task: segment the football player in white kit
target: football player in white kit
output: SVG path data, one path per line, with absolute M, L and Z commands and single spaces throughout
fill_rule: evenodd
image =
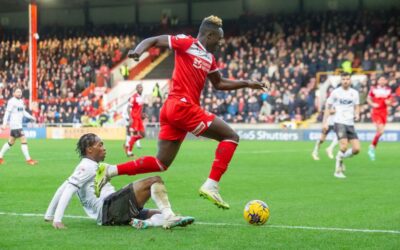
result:
M 320 139 L 317 140 L 314 148 L 312 154 L 313 159 L 316 160 L 320 160 L 319 155 L 319 150 L 321 145 L 325 140 L 328 134 L 332 131 L 334 131 L 334 110 L 330 110 L 330 114 L 328 117 L 327 125 L 329 126 L 323 126 L 321 134 Z M 333 151 L 334 147 L 338 144 L 338 140 L 336 135 L 335 134 L 331 143 L 326 149 L 326 154 L 327 152 L 329 159 L 334 159 Z
M 130 124 L 130 107 L 129 100 L 128 102 L 123 108 L 122 115 L 124 122 L 124 124 L 126 128 L 126 139 L 124 145 L 123 143 L 124 151 L 127 154 L 129 146 L 129 142 L 131 137 Z
M 76 193 L 85 211 L 89 217 L 96 220 L 99 225 L 131 225 L 138 229 L 144 229 L 150 227 L 162 226 L 167 229 L 179 226 L 183 227 L 194 222 L 194 218 L 175 215 L 171 208 L 166 189 L 161 177 L 155 176 L 142 179 L 129 184 L 118 191 L 109 183 L 104 186 L 98 198 L 95 196 L 94 183 L 97 168 L 103 163 L 98 163 L 104 160 L 106 154 L 106 150 L 101 139 L 95 134 L 89 133 L 81 136 L 77 144 L 77 151 L 82 159 L 72 174 L 58 189 L 54 195 L 49 205 L 44 218 L 45 220 L 53 223 L 53 227 L 57 229 L 65 228 L 62 219 L 65 211 L 73 195 Z M 147 209 L 143 208 L 151 196 L 158 209 Z
M 15 143 L 16 139 L 21 138 L 21 149 L 26 160 L 27 164 L 32 165 L 38 164 L 36 160 L 31 159 L 28 148 L 27 141 L 22 128 L 23 122 L 23 118 L 26 117 L 34 121 L 36 121 L 35 117 L 26 112 L 24 103 L 22 99 L 22 91 L 19 87 L 14 90 L 14 96 L 8 101 L 4 116 L 3 121 L 2 129 L 6 129 L 8 123 L 9 124 L 10 130 L 10 136 L 8 141 L 3 146 L 0 152 L 0 164 L 5 163 L 3 158 L 5 154 Z
M 340 149 L 337 154 L 336 159 L 336 163 L 334 176 L 338 178 L 347 178 L 344 174 L 345 168 L 343 162 L 344 158 L 352 157 L 360 152 L 360 143 L 354 127 L 354 121 L 358 121 L 360 116 L 359 93 L 351 87 L 350 73 L 342 73 L 341 78 L 341 86 L 335 89 L 331 94 L 327 101 L 327 108 L 324 115 L 324 126 L 328 126 L 328 120 L 330 109 L 335 108 L 334 125 L 335 131 L 339 140 Z M 349 143 L 351 144 L 351 148 L 347 149 Z

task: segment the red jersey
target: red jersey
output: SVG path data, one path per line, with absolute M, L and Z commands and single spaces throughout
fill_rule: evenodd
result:
M 142 112 L 143 100 L 141 96 L 137 93 L 135 93 L 131 98 L 130 100 L 131 110 L 130 114 L 133 119 L 142 119 Z
M 214 56 L 206 50 L 198 40 L 192 37 L 181 34 L 176 36 L 169 36 L 169 48 L 175 50 L 175 65 L 172 80 L 172 87 L 170 90 L 169 97 L 179 98 L 181 101 L 199 105 L 201 92 L 204 87 L 206 79 L 209 74 L 218 70 L 218 68 Z
M 369 95 L 374 103 L 378 104 L 378 107 L 376 108 L 372 108 L 372 111 L 378 113 L 383 112 L 387 112 L 387 107 L 386 100 L 387 100 L 391 99 L 392 93 L 391 89 L 389 87 L 385 86 L 386 87 L 376 86 L 372 86 L 370 90 Z

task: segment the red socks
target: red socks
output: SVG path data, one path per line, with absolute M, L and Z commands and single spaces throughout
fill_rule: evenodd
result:
M 145 156 L 136 160 L 117 165 L 118 175 L 134 175 L 147 173 L 154 172 L 159 172 L 167 170 L 168 167 L 161 163 L 157 158 L 149 156 Z
M 219 143 L 215 153 L 215 157 L 209 176 L 209 178 L 218 182 L 220 182 L 219 181 L 221 177 L 227 169 L 228 165 L 230 162 L 232 158 L 236 148 L 238 144 L 234 141 L 233 141 L 226 140 Z
M 136 141 L 142 138 L 142 136 L 140 135 L 135 135 L 137 136 L 132 136 L 130 139 L 129 143 L 128 152 L 132 152 L 134 145 Z
M 374 138 L 372 142 L 372 145 L 376 148 L 377 145 L 380 138 L 382 134 L 378 133 L 376 133 Z
M 136 160 L 117 165 L 118 175 L 134 175 L 147 173 L 154 172 L 159 172 L 167 170 L 168 167 L 161 163 L 157 158 L 149 156 L 145 156 Z M 231 141 L 226 140 L 219 143 L 215 153 L 215 159 L 212 165 L 211 172 L 210 170 L 209 178 L 218 182 L 227 169 L 228 166 L 232 158 L 237 146 L 237 142 Z

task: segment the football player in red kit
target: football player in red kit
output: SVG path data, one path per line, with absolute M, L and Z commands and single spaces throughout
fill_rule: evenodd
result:
M 229 210 L 229 204 L 224 201 L 219 192 L 219 183 L 221 176 L 225 173 L 232 158 L 239 141 L 239 136 L 232 128 L 221 119 L 210 113 L 203 110 L 200 106 L 200 95 L 208 78 L 216 90 L 234 90 L 243 88 L 260 89 L 267 88 L 269 84 L 246 80 L 230 80 L 221 76 L 212 52 L 216 50 L 223 38 L 222 21 L 219 17 L 209 16 L 202 20 L 197 37 L 183 35 L 162 35 L 145 39 L 133 50 L 128 53 L 129 57 L 138 60 L 141 54 L 153 46 L 162 47 L 168 47 L 175 51 L 175 65 L 170 92 L 160 112 L 160 129 L 158 145 L 158 152 L 156 157 L 148 156 L 142 157 L 136 160 L 115 166 L 110 165 L 98 169 L 96 177 L 95 186 L 97 194 L 110 178 L 117 175 L 132 175 L 152 172 L 165 171 L 172 163 L 188 131 L 196 136 L 201 136 L 219 141 L 209 176 L 199 191 L 200 195 L 208 199 L 221 208 Z
M 379 139 L 384 132 L 385 127 L 387 120 L 387 109 L 391 102 L 392 94 L 391 88 L 387 86 L 388 80 L 385 75 L 380 75 L 377 80 L 377 85 L 371 87 L 367 100 L 372 109 L 371 117 L 373 122 L 376 126 L 377 131 L 373 140 L 369 148 L 368 154 L 371 160 L 375 160 L 375 150 L 377 146 Z
M 129 128 L 132 133 L 130 137 L 127 153 L 128 156 L 133 156 L 133 155 L 132 151 L 135 143 L 139 140 L 145 137 L 145 131 L 142 118 L 143 116 L 142 112 L 143 100 L 142 96 L 141 96 L 143 91 L 143 87 L 140 83 L 136 87 L 136 93 L 131 97 L 129 106 L 130 110 L 130 121 L 129 119 L 130 126 Z

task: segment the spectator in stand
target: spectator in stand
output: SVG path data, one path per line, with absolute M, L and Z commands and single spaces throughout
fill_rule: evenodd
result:
M 129 76 L 129 69 L 126 63 L 124 63 L 120 68 L 120 72 L 124 79 L 124 80 L 128 80 Z

